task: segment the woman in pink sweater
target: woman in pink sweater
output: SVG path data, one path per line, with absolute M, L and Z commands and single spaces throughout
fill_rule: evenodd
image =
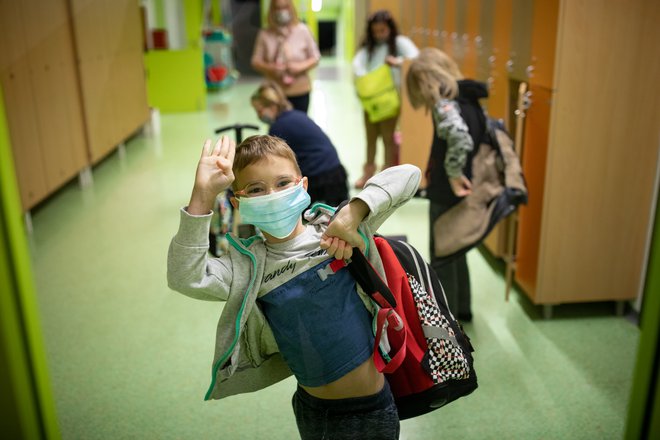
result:
M 290 0 L 273 0 L 270 4 L 268 15 L 268 27 L 260 31 L 256 40 L 251 62 L 253 67 L 269 79 L 276 81 L 282 88 L 295 109 L 307 112 L 311 88 L 311 83 L 308 71 L 317 65 L 320 58 L 320 53 L 318 47 L 306 25 L 299 21 L 295 8 Z

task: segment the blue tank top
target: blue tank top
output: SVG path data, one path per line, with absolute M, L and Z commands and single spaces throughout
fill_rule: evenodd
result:
M 330 263 L 331 258 L 291 279 L 263 296 L 258 300 L 273 332 L 281 353 L 300 384 L 312 387 L 328 384 L 342 377 L 363 363 L 372 355 L 374 339 L 371 327 L 372 319 L 356 290 L 356 284 L 349 272 L 344 268 L 322 280 L 317 271 Z

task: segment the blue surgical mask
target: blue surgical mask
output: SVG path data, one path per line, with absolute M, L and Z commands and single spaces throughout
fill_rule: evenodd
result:
M 257 197 L 244 197 L 240 199 L 239 211 L 242 222 L 253 225 L 269 235 L 279 239 L 286 238 L 294 231 L 303 211 L 310 204 L 311 200 L 301 181 L 298 185 L 284 190 Z

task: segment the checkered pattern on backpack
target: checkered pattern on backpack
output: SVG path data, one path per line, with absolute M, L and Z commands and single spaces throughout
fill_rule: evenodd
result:
M 456 343 L 455 334 L 448 320 L 442 313 L 435 300 L 426 290 L 416 277 L 406 272 L 413 295 L 422 327 L 433 327 L 441 329 L 440 333 L 446 334 L 447 337 L 426 336 L 428 348 L 425 358 L 426 368 L 435 383 L 442 383 L 450 379 L 463 379 L 469 377 L 470 371 L 469 364 L 461 347 Z

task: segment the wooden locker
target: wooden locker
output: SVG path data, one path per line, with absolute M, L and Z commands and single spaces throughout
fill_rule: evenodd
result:
M 401 0 L 369 0 L 369 14 L 379 10 L 388 10 L 392 15 L 400 26 L 401 23 L 402 13 L 402 4 Z
M 462 71 L 464 71 L 464 65 L 468 42 L 467 31 L 467 2 L 461 0 L 457 0 L 455 7 L 454 32 L 452 32 L 452 51 L 454 60 L 456 61 Z
M 42 142 L 34 114 L 35 98 L 32 89 L 29 62 L 27 58 L 27 42 L 23 37 L 25 32 L 20 2 L 0 1 L 0 27 L 3 31 L 0 35 L 0 81 L 3 88 L 7 118 L 21 200 L 24 209 L 35 204 L 47 195 L 48 191 L 40 146 Z
M 414 4 L 417 7 L 408 9 L 415 15 L 412 22 L 412 31 L 410 36 L 417 47 L 420 48 L 427 47 L 428 45 L 429 36 L 427 32 L 428 26 L 428 3 L 434 0 L 416 0 Z
M 133 53 L 128 52 L 120 55 L 116 59 L 116 81 L 123 86 L 115 89 L 115 107 L 114 112 L 117 116 L 117 130 L 114 140 L 115 145 L 129 138 L 149 117 L 149 109 L 144 98 L 146 94 L 146 86 L 144 70 L 136 67 L 142 65 L 143 58 L 141 52 Z
M 493 2 L 485 5 L 486 10 L 491 10 L 491 27 L 492 31 L 490 55 L 488 55 L 488 65 L 490 69 L 487 80 L 489 87 L 489 98 L 486 103 L 486 108 L 490 116 L 507 121 L 508 117 L 510 93 L 507 68 L 506 64 L 510 46 L 513 0 L 494 0 Z M 505 221 L 496 226 L 486 238 L 484 242 L 487 249 L 495 256 L 502 256 L 504 252 L 504 247 L 507 240 L 506 234 L 507 226 Z
M 479 36 L 481 12 L 480 11 L 482 0 L 475 0 L 466 3 L 466 18 L 465 37 L 464 58 L 462 72 L 466 78 L 470 78 L 477 79 L 477 67 L 481 40 Z
M 79 71 L 88 140 L 89 153 L 92 163 L 97 163 L 115 150 L 117 146 L 146 122 L 149 116 L 143 63 L 140 12 L 137 4 L 130 0 L 113 1 L 109 0 L 73 0 L 71 9 L 78 53 L 80 58 Z
M 72 26 L 75 37 L 75 41 L 79 62 L 86 63 L 96 62 L 107 58 L 108 54 L 114 50 L 112 40 L 109 36 L 109 23 L 107 19 L 108 13 L 105 2 L 97 0 L 68 0 L 71 6 L 72 22 Z
M 0 6 L 3 28 L 0 46 L 3 52 L 2 77 L 11 142 L 16 164 L 19 189 L 24 210 L 29 210 L 77 174 L 87 163 L 84 134 L 75 66 L 75 55 L 66 0 L 54 0 L 46 3 L 33 0 L 19 2 L 2 2 Z
M 75 176 L 87 163 L 80 99 L 78 91 L 74 49 L 67 4 L 64 0 L 43 3 L 36 0 L 23 2 L 25 16 L 30 18 L 25 28 L 32 88 L 36 102 L 34 116 L 43 142 L 41 146 L 47 185 L 50 191 L 54 191 Z
M 96 164 L 117 146 L 113 143 L 116 123 L 115 116 L 114 91 L 109 85 L 113 83 L 113 67 L 110 60 L 106 58 L 88 59 L 80 63 L 79 68 L 84 107 L 86 129 L 88 140 L 88 147 L 91 163 Z
M 448 38 L 446 28 L 446 18 L 447 14 L 446 3 L 447 0 L 438 0 L 437 4 L 436 25 L 437 32 L 433 32 L 434 41 L 433 46 L 438 48 L 444 50 L 445 45 Z
M 417 29 L 417 22 L 418 8 L 420 5 L 422 0 L 413 0 L 400 9 L 399 16 L 394 18 L 400 34 L 404 35 L 411 39 L 415 44 L 419 46 L 418 41 L 419 36 Z
M 506 69 L 506 62 L 510 46 L 512 15 L 512 0 L 496 0 L 495 5 L 495 12 L 493 22 L 493 31 L 492 69 L 490 74 L 489 89 L 490 96 L 488 102 L 488 112 L 492 117 L 505 119 L 508 113 L 508 101 L 509 97 L 508 82 L 508 73 Z
M 506 67 L 509 77 L 522 81 L 528 81 L 528 67 L 531 63 L 531 45 L 534 31 L 533 26 L 534 22 L 533 18 L 537 0 L 513 0 L 512 7 L 511 40 Z
M 438 1 L 430 0 L 428 1 L 427 18 L 427 37 L 426 46 L 431 47 L 438 47 L 438 41 L 440 33 L 439 16 L 440 12 L 439 11 L 440 6 Z
M 529 87 L 532 103 L 526 113 L 524 144 L 524 151 L 522 159 L 523 172 L 526 178 L 529 197 L 528 204 L 519 208 L 519 223 L 517 235 L 517 258 L 515 279 L 525 291 L 534 295 L 537 280 L 538 268 L 539 241 L 541 234 L 541 220 L 543 208 L 543 199 L 545 183 L 545 168 L 548 144 L 552 90 L 531 84 Z
M 63 185 L 76 175 L 87 163 L 82 117 L 75 75 L 75 67 L 71 64 L 52 65 L 46 65 L 32 71 L 31 81 L 37 104 L 34 108 L 38 129 L 42 142 L 41 146 L 44 172 L 49 190 L 53 191 Z
M 119 35 L 118 42 L 118 53 L 142 54 L 143 50 L 142 43 L 142 19 L 140 10 L 134 7 L 134 0 L 124 0 L 121 4 L 121 9 L 119 3 L 115 6 L 117 13 L 116 12 L 115 22 L 123 24 L 122 31 Z M 115 5 L 115 2 L 111 2 L 111 5 Z
M 660 50 L 657 45 L 660 34 L 657 24 L 660 19 L 660 5 L 644 0 L 614 4 L 602 9 L 596 1 L 561 1 L 557 16 L 554 55 L 542 60 L 536 56 L 531 84 L 532 104 L 528 111 L 523 162 L 529 186 L 530 205 L 521 209 L 518 236 L 518 266 L 515 279 L 534 303 L 548 305 L 563 303 L 635 299 L 643 283 L 646 244 L 649 239 L 660 129 L 657 117 L 660 107 L 660 97 L 647 88 L 660 77 Z M 532 47 L 552 47 L 549 34 L 533 39 Z M 552 8 L 553 2 L 537 0 L 545 8 Z M 552 88 L 534 82 L 546 83 L 552 78 Z M 546 25 L 546 32 L 551 32 L 556 26 Z M 555 75 L 549 74 L 551 64 Z
M 530 68 L 527 76 L 530 82 L 549 89 L 553 87 L 553 81 L 557 32 L 557 28 L 559 9 L 559 0 L 535 0 L 534 4 L 531 45 L 531 51 Z
M 456 30 L 457 25 L 456 21 L 457 15 L 457 0 L 445 0 L 444 5 L 445 9 L 444 14 L 444 21 L 442 34 L 443 36 L 443 46 L 440 48 L 446 53 L 453 58 L 455 57 L 454 51 L 458 37 Z
M 35 100 L 32 88 L 30 71 L 26 59 L 21 62 L 15 62 L 11 69 L 3 70 L 1 79 L 7 112 L 7 121 L 9 130 L 22 206 L 24 210 L 28 210 L 46 197 L 49 193 L 41 147 L 45 142 L 38 129 L 37 121 L 35 117 Z
M 479 26 L 478 35 L 479 41 L 476 45 L 477 59 L 477 63 L 475 79 L 487 83 L 491 73 L 491 56 L 493 53 L 493 41 L 495 6 L 495 0 L 480 0 L 479 21 Z

